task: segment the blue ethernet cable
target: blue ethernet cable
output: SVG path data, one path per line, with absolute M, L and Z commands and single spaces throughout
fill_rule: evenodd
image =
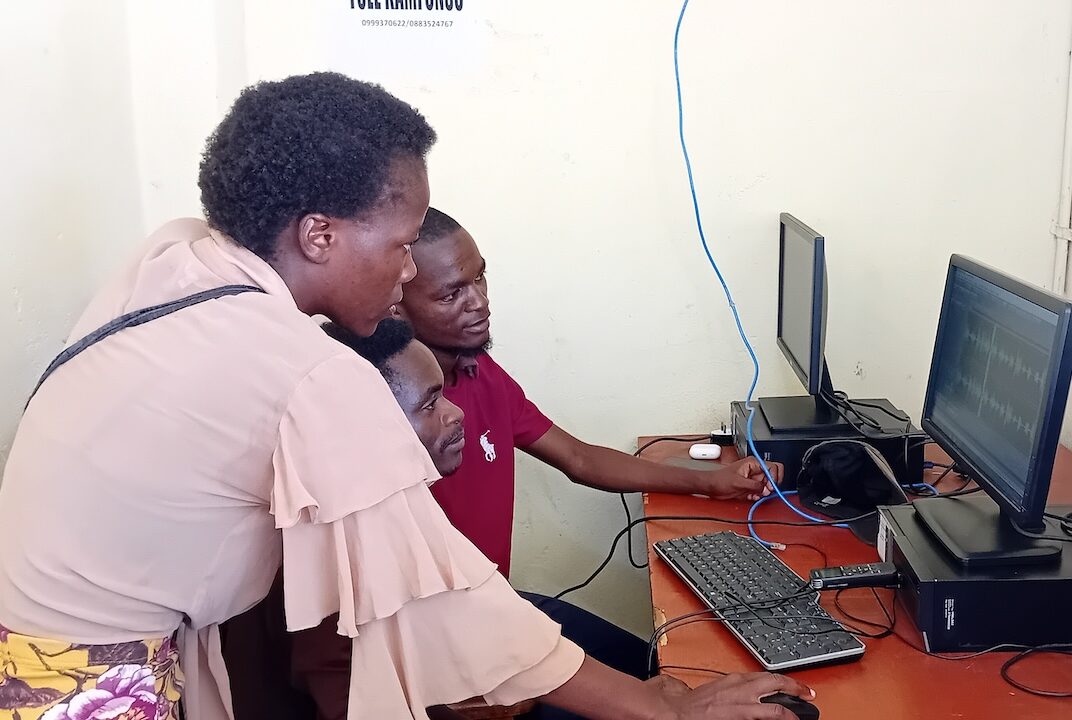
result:
M 746 334 L 732 294 L 710 250 L 705 234 L 700 213 L 692 168 L 684 133 L 684 118 L 679 63 L 679 39 L 680 31 L 689 1 L 684 0 L 675 29 L 673 51 L 678 117 L 679 140 L 687 172 L 696 225 L 704 252 L 722 287 L 737 327 L 738 332 L 753 364 L 753 377 L 745 402 L 748 413 L 746 428 L 747 443 L 750 451 L 759 463 L 774 494 L 780 499 L 794 512 L 807 520 L 820 523 L 828 522 L 802 511 L 787 500 L 786 495 L 773 480 L 769 468 L 755 446 L 753 436 L 753 422 L 755 409 L 752 403 L 754 392 L 758 384 L 760 369 L 759 361 Z M 758 537 L 750 524 L 749 530 L 753 537 L 768 547 L 772 545 Z M 762 498 L 749 511 L 748 519 L 751 520 L 755 507 L 773 495 Z M 848 527 L 844 523 L 835 527 Z
M 768 495 L 761 498 L 753 503 L 750 507 L 746 517 L 748 523 L 747 527 L 751 536 L 765 546 L 769 548 L 777 544 L 763 540 L 756 532 L 754 527 L 751 523 L 754 517 L 755 512 L 760 505 L 776 497 L 775 495 Z M 783 491 L 783 496 L 795 495 L 798 491 Z

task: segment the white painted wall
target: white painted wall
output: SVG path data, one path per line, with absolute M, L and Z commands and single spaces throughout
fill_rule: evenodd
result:
M 0 214 L 5 219 L 4 258 L 0 265 L 0 331 L 6 342 L 0 362 L 0 466 L 6 458 L 24 402 L 39 374 L 57 352 L 97 284 L 143 234 L 133 136 L 126 26 L 123 4 L 58 0 L 45 3 L 4 3 L 0 10 L 0 26 L 6 30 L 0 53 L 3 131 L 0 135 Z
M 11 29 L 0 50 L 4 99 L 0 204 L 9 229 L 0 270 L 0 329 L 9 343 L 0 363 L 5 380 L 0 390 L 0 466 L 4 463 L 26 398 L 42 370 L 56 354 L 95 288 L 149 231 L 172 217 L 201 214 L 195 178 L 203 141 L 246 81 L 243 4 L 193 0 L 179 5 L 138 1 L 97 3 L 63 0 L 47 3 L 5 3 L 0 10 L 0 26 Z
M 242 88 L 247 85 L 244 2 L 210 0 L 186 0 L 181 4 L 127 0 L 133 112 L 137 141 L 138 175 L 145 226 L 151 230 L 176 217 L 202 215 L 197 178 L 201 154 L 205 141 Z
M 630 1 L 611 3 L 466 1 L 453 32 L 365 28 L 346 0 L 293 3 L 280 0 L 219 4 L 203 0 L 165 10 L 130 6 L 133 107 L 138 143 L 125 169 L 140 182 L 121 202 L 144 207 L 144 226 L 196 210 L 196 159 L 207 131 L 244 81 L 328 68 L 379 82 L 424 110 L 442 138 L 430 158 L 433 202 L 471 229 L 489 262 L 498 358 L 556 422 L 584 439 L 630 450 L 637 434 L 694 431 L 713 427 L 747 388 L 751 372 L 717 283 L 698 247 L 677 139 L 671 48 L 679 4 Z M 1049 281 L 1054 252 L 1049 230 L 1056 209 L 1072 20 L 1067 0 L 953 2 L 846 0 L 811 3 L 765 0 L 748 3 L 692 2 L 680 45 L 687 130 L 707 233 L 763 363 L 760 394 L 795 392 L 799 387 L 774 347 L 777 213 L 786 209 L 826 234 L 830 269 L 829 363 L 836 385 L 855 396 L 884 396 L 918 416 L 945 265 L 951 252 L 965 252 L 1039 284 Z M 623 520 L 617 497 L 571 486 L 555 473 L 521 458 L 515 581 L 523 587 L 551 593 L 584 577 L 599 562 Z M 650 626 L 645 574 L 618 560 L 595 585 L 573 599 L 639 632 Z M 20 282 L 46 284 L 41 264 L 25 261 Z M 98 182 L 91 192 L 115 203 L 116 190 Z M 65 319 L 57 317 L 44 337 L 58 338 Z M 41 354 L 15 358 L 11 372 L 21 369 Z M 41 77 L 66 70 L 41 63 Z

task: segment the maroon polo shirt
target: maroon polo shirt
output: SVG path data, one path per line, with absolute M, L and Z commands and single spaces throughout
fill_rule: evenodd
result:
M 436 482 L 430 490 L 453 525 L 497 565 L 501 574 L 509 578 L 514 506 L 515 484 L 514 448 L 531 445 L 551 428 L 552 422 L 527 398 L 519 384 L 485 352 L 473 359 L 461 358 L 456 368 L 456 381 L 444 389 L 444 396 L 464 410 L 465 444 L 462 463 L 457 473 Z

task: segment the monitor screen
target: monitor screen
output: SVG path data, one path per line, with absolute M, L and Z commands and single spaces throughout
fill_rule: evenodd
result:
M 810 394 L 818 395 L 822 371 L 825 309 L 824 305 L 825 259 L 823 253 L 824 239 L 791 216 L 783 214 L 781 220 L 778 334 L 778 344 L 796 374 Z
M 1067 332 L 1067 304 L 1055 297 L 956 256 L 949 270 L 924 409 L 924 425 L 939 444 L 970 470 L 973 477 L 999 502 L 1015 515 L 1026 510 L 1041 512 L 1065 404 L 1058 380 Z M 1061 397 L 1056 419 L 1053 401 Z M 1043 492 L 1042 499 L 1031 496 L 1036 489 Z M 1067 394 L 1067 370 L 1064 381 Z

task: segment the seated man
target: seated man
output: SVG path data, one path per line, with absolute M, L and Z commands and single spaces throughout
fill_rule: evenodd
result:
M 379 370 L 441 476 L 446 477 L 455 473 L 461 464 L 465 439 L 463 426 L 464 414 L 458 406 L 443 396 L 444 377 L 431 351 L 422 344 L 414 341 L 414 332 L 407 322 L 392 319 L 381 322 L 373 336 L 368 338 L 358 336 L 333 323 L 325 323 L 322 327 L 329 336 L 355 350 Z
M 433 486 L 432 491 L 452 523 L 509 576 L 513 523 L 515 470 L 513 449 L 519 448 L 563 472 L 572 481 L 600 489 L 617 492 L 702 493 L 713 497 L 757 499 L 770 492 L 758 461 L 751 457 L 709 472 L 669 466 L 583 442 L 554 424 L 526 396 L 519 384 L 486 353 L 491 344 L 489 307 L 485 261 L 471 235 L 449 216 L 431 207 L 412 250 L 419 273 L 407 286 L 397 314 L 411 324 L 417 338 L 432 351 L 445 376 L 443 395 L 466 412 L 464 458 L 456 473 Z M 637 677 L 646 677 L 646 642 L 566 602 L 539 595 L 522 593 L 563 626 L 563 634 L 602 662 Z M 775 481 L 780 480 L 782 467 L 771 463 Z
M 455 472 L 461 463 L 464 444 L 463 413 L 455 404 L 443 397 L 443 375 L 432 353 L 420 343 L 413 341 L 413 331 L 404 321 L 384 320 L 372 338 L 362 338 L 332 323 L 324 323 L 323 329 L 336 340 L 356 350 L 380 371 L 417 435 L 428 452 L 438 472 L 445 478 Z M 320 720 L 345 719 L 348 699 L 350 664 L 350 640 L 337 633 L 336 617 L 329 617 L 316 629 L 290 634 L 290 683 L 314 697 Z M 437 709 L 435 718 L 446 712 Z
M 222 626 L 223 653 L 228 667 L 236 720 L 346 720 L 348 703 L 351 645 L 350 639 L 337 633 L 337 614 L 327 618 L 316 628 L 288 634 L 284 617 L 281 575 L 263 602 Z M 460 466 L 465 441 L 462 410 L 442 396 L 443 375 L 431 351 L 413 339 L 412 329 L 403 320 L 382 321 L 373 338 L 362 338 L 332 323 L 325 323 L 322 328 L 336 340 L 356 350 L 380 371 L 439 473 L 446 478 Z M 443 707 L 428 708 L 431 720 L 462 717 Z

